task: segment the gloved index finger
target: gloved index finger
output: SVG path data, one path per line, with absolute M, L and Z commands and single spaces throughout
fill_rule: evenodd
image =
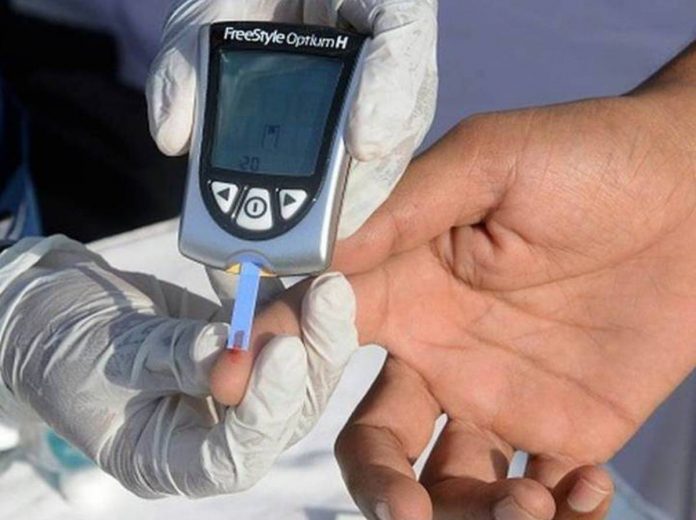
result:
M 436 89 L 436 37 L 437 27 L 435 2 L 426 0 L 400 0 L 386 2 L 382 0 L 343 0 L 339 12 L 340 16 L 360 32 L 371 35 L 360 84 L 350 118 L 347 134 L 347 145 L 352 156 L 361 161 L 366 161 L 385 156 L 395 148 L 404 135 L 424 133 L 429 125 L 431 115 L 424 117 L 427 121 L 426 128 L 408 128 L 409 120 L 416 109 L 419 93 L 430 69 L 433 78 L 432 85 L 425 87 Z
M 223 464 L 222 469 L 226 468 L 229 462 L 235 478 L 230 482 L 230 491 L 241 491 L 256 483 L 270 468 L 280 454 L 286 447 L 296 428 L 304 399 L 307 374 L 307 360 L 302 342 L 296 337 L 278 336 L 265 345 L 256 358 L 247 390 L 240 404 L 235 408 L 228 408 L 223 422 L 225 434 L 223 438 L 212 436 L 226 444 L 231 458 Z
M 356 314 L 356 305 L 355 296 L 349 283 L 343 276 L 337 273 L 329 273 L 321 276 L 314 281 L 303 300 L 301 322 L 302 336 L 306 349 L 308 365 L 308 373 L 306 397 L 303 407 L 302 417 L 291 443 L 300 439 L 311 429 L 323 412 L 351 356 L 358 348 L 358 333 L 355 322 Z
M 286 291 L 281 298 L 271 304 L 257 315 L 252 328 L 251 349 L 247 351 L 237 349 L 221 352 L 217 359 L 211 372 L 210 381 L 212 395 L 219 402 L 228 406 L 235 406 L 243 399 L 255 359 L 265 349 L 265 345 L 275 336 L 282 334 L 290 336 L 299 337 L 300 333 L 300 312 L 302 297 L 306 289 L 306 283 L 301 283 Z
M 200 411 L 201 403 L 184 400 L 160 400 L 158 417 L 171 417 L 171 421 L 158 421 L 158 428 L 149 429 L 148 433 L 153 435 L 154 453 L 163 453 L 165 457 L 142 457 L 146 471 L 154 466 L 157 477 L 150 478 L 148 483 L 154 494 L 184 494 L 191 497 L 203 497 L 242 491 L 254 485 L 268 470 L 286 446 L 296 427 L 305 393 L 307 369 L 304 347 L 298 338 L 276 337 L 258 354 L 246 394 L 238 406 L 227 408 L 221 421 L 216 423 L 211 422 L 207 414 Z

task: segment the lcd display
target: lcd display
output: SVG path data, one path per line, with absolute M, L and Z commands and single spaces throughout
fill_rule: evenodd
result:
M 286 53 L 256 51 L 222 51 L 219 56 L 219 86 L 211 162 L 214 167 L 251 173 L 304 177 L 313 175 L 342 67 L 342 61 L 330 58 Z

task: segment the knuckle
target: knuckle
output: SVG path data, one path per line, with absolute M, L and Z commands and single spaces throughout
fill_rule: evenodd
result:
M 361 423 L 354 422 L 354 418 L 349 420 L 339 433 L 334 444 L 334 455 L 340 467 L 345 471 L 348 466 L 355 460 L 355 447 L 363 444 L 361 441 L 365 428 Z

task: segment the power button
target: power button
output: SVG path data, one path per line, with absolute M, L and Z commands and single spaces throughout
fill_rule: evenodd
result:
M 253 231 L 263 231 L 270 230 L 273 226 L 273 220 L 271 208 L 271 199 L 269 191 L 261 188 L 251 188 L 247 193 L 237 217 L 237 224 L 242 228 Z

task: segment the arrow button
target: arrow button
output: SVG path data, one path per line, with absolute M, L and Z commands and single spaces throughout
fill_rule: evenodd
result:
M 239 190 L 239 188 L 234 184 L 217 181 L 211 182 L 211 190 L 215 200 L 220 210 L 225 214 L 229 213 L 232 207 Z
M 281 216 L 285 221 L 289 220 L 297 214 L 303 206 L 307 198 L 307 194 L 304 190 L 296 189 L 286 189 L 279 192 Z

